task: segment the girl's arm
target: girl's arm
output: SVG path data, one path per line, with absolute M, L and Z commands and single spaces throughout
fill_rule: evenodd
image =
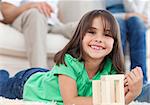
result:
M 76 81 L 69 77 L 64 75 L 59 75 L 59 83 L 61 95 L 64 103 L 64 105 L 92 105 L 92 97 L 79 97 L 78 95 Z
M 77 90 L 76 81 L 69 77 L 64 75 L 59 75 L 59 83 L 61 95 L 64 103 L 64 105 L 74 105 L 72 104 L 79 105 L 92 105 L 92 97 L 79 97 L 78 94 Z M 142 86 L 143 82 L 142 84 L 143 76 L 142 71 L 140 67 L 137 67 L 132 70 L 132 71 L 127 74 L 126 73 L 125 79 L 126 77 L 128 87 L 127 88 L 128 90 L 125 95 L 125 104 L 129 104 L 132 101 L 138 96 L 140 95 L 142 88 Z
M 125 103 L 128 104 L 132 101 L 138 96 L 139 96 L 142 90 L 142 86 L 143 82 L 142 84 L 143 78 L 143 76 L 142 71 L 140 67 L 137 67 L 135 68 L 130 72 L 125 75 L 125 79 L 127 79 L 128 92 L 125 94 Z

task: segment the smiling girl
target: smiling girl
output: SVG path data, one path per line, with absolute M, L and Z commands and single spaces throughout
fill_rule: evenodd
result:
M 60 51 L 55 55 L 54 60 L 56 64 L 51 71 L 45 69 L 39 68 L 33 68 L 23 71 L 22 71 L 17 74 L 12 78 L 8 78 L 8 71 L 0 71 L 0 74 L 4 75 L 0 77 L 2 81 L 0 83 L 1 90 L 0 95 L 4 97 L 11 98 L 22 98 L 25 100 L 45 102 L 56 101 L 58 105 L 92 105 L 92 80 L 100 80 L 102 75 L 108 75 L 125 73 L 124 68 L 123 57 L 120 40 L 120 35 L 118 25 L 114 17 L 108 11 L 102 10 L 94 10 L 89 12 L 83 16 L 78 25 L 73 37 L 67 45 Z M 143 77 L 141 69 L 137 67 L 132 70 L 132 71 L 125 75 L 125 103 L 128 104 L 133 100 L 141 93 L 142 83 L 142 77 Z

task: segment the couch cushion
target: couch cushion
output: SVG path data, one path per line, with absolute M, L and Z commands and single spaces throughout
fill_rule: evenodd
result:
M 8 25 L 6 25 L 2 23 L 0 23 L 0 54 L 9 55 L 11 56 L 26 57 L 26 51 L 24 37 L 21 33 L 16 30 L 12 28 Z M 48 56 L 50 57 L 54 55 L 52 54 L 54 54 L 60 50 L 66 45 L 69 40 L 62 36 L 63 35 L 53 34 L 48 34 L 47 37 L 47 44 Z

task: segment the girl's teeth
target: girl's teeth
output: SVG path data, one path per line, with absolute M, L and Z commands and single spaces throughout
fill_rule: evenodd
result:
M 97 50 L 101 50 L 102 48 L 103 47 L 92 46 L 90 47 Z

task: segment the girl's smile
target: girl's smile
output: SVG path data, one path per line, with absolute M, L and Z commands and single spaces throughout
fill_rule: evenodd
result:
M 93 50 L 98 51 L 105 49 L 103 46 L 99 45 L 90 45 L 90 46 Z

